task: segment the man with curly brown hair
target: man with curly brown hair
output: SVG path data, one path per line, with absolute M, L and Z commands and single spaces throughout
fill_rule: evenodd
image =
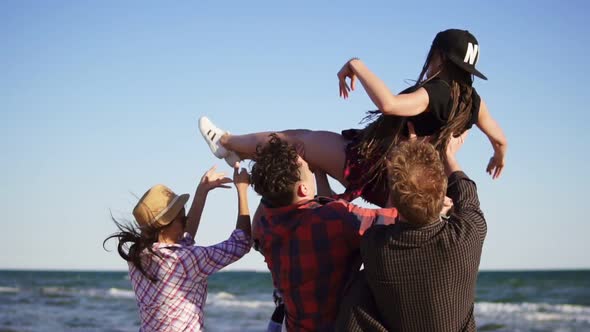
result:
M 286 326 L 289 331 L 334 331 L 334 322 L 347 285 L 360 268 L 360 243 L 362 233 L 373 224 L 393 224 L 398 212 L 394 209 L 365 209 L 342 200 L 335 200 L 325 197 L 316 197 L 316 180 L 307 163 L 299 156 L 296 147 L 282 140 L 277 135 L 271 135 L 269 142 L 262 146 L 258 146 L 251 172 L 251 182 L 254 190 L 262 196 L 262 207 L 263 211 L 254 235 L 269 267 L 275 286 L 283 295 L 286 317 Z M 327 182 L 325 175 L 317 181 Z

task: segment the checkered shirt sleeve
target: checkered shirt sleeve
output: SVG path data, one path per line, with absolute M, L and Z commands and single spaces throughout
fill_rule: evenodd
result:
M 190 255 L 186 255 L 182 262 L 189 277 L 198 280 L 205 278 L 226 266 L 236 261 L 245 255 L 250 249 L 250 238 L 243 230 L 235 229 L 227 240 L 211 246 L 204 247 L 198 246 L 194 246 L 190 248 Z M 186 239 L 188 243 L 193 242 L 192 239 Z

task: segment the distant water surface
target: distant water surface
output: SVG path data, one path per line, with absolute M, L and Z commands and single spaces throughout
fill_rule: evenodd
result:
M 139 324 L 137 307 L 127 272 L 65 272 L 29 271 L 0 271 L 0 332 L 33 331 L 137 331 Z M 480 272 L 477 286 L 476 319 L 479 331 L 590 331 L 590 271 L 528 271 L 524 272 Z M 222 272 L 210 277 L 205 323 L 208 331 L 263 331 L 273 310 L 271 277 L 269 273 L 249 272 Z

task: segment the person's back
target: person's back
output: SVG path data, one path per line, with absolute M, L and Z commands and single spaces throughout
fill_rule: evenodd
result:
M 358 287 L 347 296 L 338 319 L 340 330 L 355 331 L 383 330 L 394 331 L 475 331 L 474 308 L 476 280 L 483 244 L 487 230 L 486 223 L 480 208 L 475 184 L 460 169 L 454 158 L 454 153 L 461 138 L 452 139 L 444 166 L 431 144 L 418 142 L 403 142 L 395 151 L 388 162 L 388 171 L 390 178 L 390 203 L 398 208 L 401 221 L 393 225 L 383 226 L 377 225 L 368 230 L 362 239 L 361 252 L 365 268 L 364 281 L 355 283 Z M 453 212 L 448 220 L 441 218 L 439 212 L 443 203 L 445 193 L 453 200 Z M 363 296 L 363 289 L 370 292 L 371 296 Z
M 476 280 L 486 228 L 483 217 L 476 223 L 460 220 L 460 216 L 452 215 L 450 219 L 428 226 L 416 228 L 404 223 L 388 226 L 375 226 L 368 230 L 363 239 L 361 245 L 367 278 L 384 324 L 395 331 L 459 331 L 475 329 L 473 310 Z M 455 206 L 462 203 L 454 202 Z
M 293 147 L 274 136 L 265 147 L 259 149 L 255 164 L 252 168 L 252 182 L 256 191 L 263 196 L 263 212 L 254 236 L 259 241 L 259 245 L 272 275 L 275 286 L 281 292 L 285 304 L 286 326 L 289 331 L 333 331 L 336 317 L 346 286 L 360 267 L 360 249 L 361 233 L 373 223 L 393 223 L 397 215 L 396 209 L 384 209 L 374 210 L 360 208 L 342 200 L 334 200 L 327 198 L 314 198 L 315 186 L 313 175 L 304 160 L 299 157 Z
M 139 311 L 140 323 L 140 331 L 201 331 L 204 326 L 203 308 L 207 297 L 207 277 L 245 255 L 250 250 L 251 230 L 247 199 L 248 175 L 244 169 L 238 172 L 239 165 L 235 165 L 234 180 L 238 193 L 238 215 L 235 229 L 227 240 L 215 245 L 205 247 L 195 246 L 194 237 L 197 231 L 207 195 L 211 189 L 223 186 L 232 180 L 223 177 L 223 173 L 217 173 L 213 167 L 202 178 L 195 193 L 195 198 L 187 215 L 184 206 L 189 198 L 189 194 L 177 195 L 164 185 L 156 185 L 149 189 L 140 199 L 133 211 L 134 222 L 127 225 L 114 221 L 120 231 L 105 239 L 118 239 L 118 254 L 128 262 L 130 279 L 135 295 Z
M 358 233 L 358 220 L 347 211 L 345 201 L 334 201 L 324 205 L 321 201 L 313 200 L 303 204 L 274 209 L 265 209 L 265 216 L 261 221 L 261 243 L 266 260 L 276 285 L 283 295 L 287 314 L 287 325 L 290 329 L 315 330 L 323 331 L 331 330 L 346 284 L 360 268 L 360 237 Z
M 153 281 L 141 272 L 133 263 L 129 262 L 129 275 L 135 293 L 140 314 L 142 331 L 154 331 L 171 330 L 175 331 L 188 330 L 200 331 L 203 327 L 203 309 L 207 296 L 207 278 L 215 272 L 242 257 L 249 249 L 249 236 L 242 230 L 236 229 L 227 240 L 215 245 L 207 247 L 195 246 L 193 238 L 187 232 L 178 243 L 154 243 L 152 248 L 158 257 L 145 250 L 142 257 L 147 275 L 155 277 L 158 281 Z

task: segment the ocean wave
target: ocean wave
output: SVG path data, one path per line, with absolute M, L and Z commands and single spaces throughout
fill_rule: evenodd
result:
M 69 296 L 73 294 L 72 292 L 68 292 L 65 288 L 59 287 L 43 287 L 40 289 L 41 293 L 41 294 L 55 296 Z
M 207 304 L 216 307 L 222 307 L 230 309 L 268 309 L 272 311 L 274 307 L 274 303 L 270 300 L 264 301 L 254 299 L 242 298 L 230 293 L 226 292 L 210 293 L 207 298 Z
M 109 296 L 117 298 L 124 298 L 133 299 L 135 298 L 135 294 L 133 290 L 123 289 L 114 288 L 110 288 L 108 292 Z
M 127 289 L 112 288 L 108 289 L 91 288 L 85 289 L 74 288 L 56 287 L 41 287 L 41 294 L 50 296 L 55 297 L 76 297 L 80 296 L 84 297 L 101 298 L 108 298 L 131 299 L 135 298 L 134 291 Z
M 16 293 L 20 292 L 20 290 L 19 288 L 9 287 L 0 287 L 0 293 Z
M 545 303 L 506 303 L 478 302 L 475 307 L 476 313 L 476 317 L 493 317 L 494 319 L 509 320 L 515 320 L 513 319 L 532 321 L 572 321 L 586 323 L 590 323 L 590 307 L 584 306 L 565 304 L 554 305 Z

